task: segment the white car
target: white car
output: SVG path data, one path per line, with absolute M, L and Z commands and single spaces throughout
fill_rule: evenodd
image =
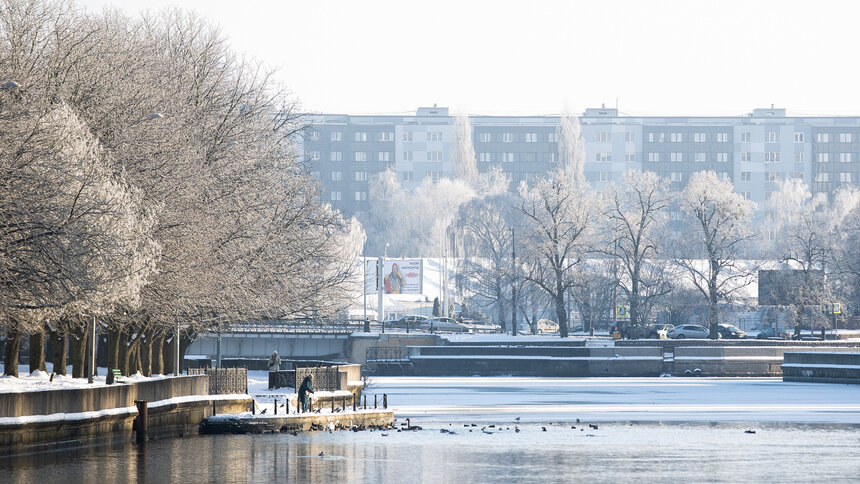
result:
M 472 332 L 470 328 L 450 318 L 438 317 L 428 319 L 420 323 L 418 327 L 423 330 L 434 332 L 449 332 L 468 333 Z
M 687 324 L 681 325 L 668 330 L 667 336 L 672 339 L 679 339 L 692 338 L 705 339 L 710 337 L 710 331 L 706 328 L 700 325 Z

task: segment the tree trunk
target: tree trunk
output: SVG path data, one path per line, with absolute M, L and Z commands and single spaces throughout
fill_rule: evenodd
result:
M 555 304 L 558 321 L 560 337 L 564 338 L 568 337 L 569 333 L 566 310 L 565 309 L 564 296 L 564 292 L 560 292 L 554 296 Z
M 173 350 L 174 352 L 173 342 L 173 338 L 169 338 L 163 337 L 161 346 L 162 348 L 162 374 L 166 375 L 173 373 L 174 365 Z
M 30 373 L 37 370 L 42 371 L 46 371 L 45 352 L 45 331 L 43 326 L 31 333 L 29 339 L 30 348 L 29 349 L 29 363 Z
M 87 344 L 89 333 L 89 325 L 79 323 L 76 328 L 72 331 L 72 338 L 70 339 L 72 348 L 72 361 L 73 369 L 72 374 L 73 378 L 86 378 L 86 356 Z
M 152 342 L 151 365 L 151 370 L 152 374 L 164 374 L 163 349 L 164 346 L 162 334 L 154 337 Z
M 117 366 L 121 371 L 122 375 L 129 376 L 129 356 L 130 350 L 128 344 L 128 335 L 126 331 L 121 331 L 118 341 L 118 357 Z
M 140 347 L 139 352 L 140 369 L 142 374 L 148 377 L 152 375 L 152 361 L 153 331 L 148 329 L 145 333 L 145 338 Z
M 119 360 L 119 341 L 121 330 L 116 328 L 111 328 L 107 334 L 108 350 L 107 348 L 108 368 L 110 370 L 119 368 L 118 364 Z
M 62 321 L 58 323 L 57 330 L 51 332 L 50 337 L 51 339 L 53 352 L 52 357 L 54 372 L 59 375 L 66 375 L 67 348 L 68 342 L 68 337 L 67 328 L 63 327 L 66 323 Z
M 18 362 L 21 340 L 20 333 L 12 327 L 13 322 L 7 331 L 6 345 L 5 349 L 4 366 L 4 375 L 18 377 Z

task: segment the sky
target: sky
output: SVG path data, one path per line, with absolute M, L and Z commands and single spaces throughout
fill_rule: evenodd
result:
M 247 54 L 277 71 L 277 78 L 293 93 L 307 112 L 366 114 L 412 113 L 418 106 L 445 105 L 458 114 L 537 114 L 578 113 L 589 107 L 616 107 L 627 115 L 743 115 L 758 107 L 785 107 L 790 115 L 860 115 L 860 98 L 856 91 L 860 68 L 856 30 L 860 2 L 842 1 L 669 0 L 529 1 L 438 0 L 430 1 L 346 1 L 77 0 L 78 4 L 95 12 L 110 4 L 133 14 L 173 6 L 197 12 L 221 27 L 236 51 Z

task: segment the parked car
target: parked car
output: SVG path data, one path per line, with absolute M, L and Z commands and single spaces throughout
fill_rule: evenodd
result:
M 747 333 L 736 326 L 729 324 L 719 324 L 717 329 L 721 337 L 727 339 L 742 339 L 747 337 Z
M 756 339 L 768 339 L 772 338 L 781 339 L 791 339 L 791 334 L 781 329 L 774 328 L 764 328 L 756 335 Z
M 672 339 L 698 338 L 700 339 L 709 337 L 710 333 L 708 329 L 700 325 L 686 324 L 676 327 L 674 327 L 667 332 L 667 336 Z
M 390 322 L 390 327 L 413 329 L 417 328 L 421 325 L 419 324 L 429 319 L 425 316 L 421 315 L 407 315 L 395 320 Z
M 641 334 L 643 338 L 654 339 L 664 339 L 668 338 L 668 331 L 675 327 L 671 324 L 653 324 L 651 325 L 647 325 L 642 328 Z
M 423 330 L 426 330 L 432 332 L 451 332 L 466 333 L 471 332 L 469 327 L 454 320 L 455 319 L 440 317 L 431 318 L 421 322 L 418 327 Z
M 559 332 L 559 325 L 554 321 L 547 319 L 539 319 L 536 324 L 537 325 L 536 329 L 538 334 L 551 334 Z

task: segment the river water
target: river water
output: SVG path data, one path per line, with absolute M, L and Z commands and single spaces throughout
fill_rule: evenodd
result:
M 202 436 L 151 441 L 144 445 L 125 444 L 28 455 L 0 460 L 0 482 L 46 483 L 89 482 L 515 482 L 854 482 L 860 478 L 860 386 L 791 384 L 769 379 L 670 379 L 430 378 L 378 378 L 370 387 L 369 394 L 388 394 L 401 426 L 407 418 L 422 431 L 317 432 L 301 434 Z

